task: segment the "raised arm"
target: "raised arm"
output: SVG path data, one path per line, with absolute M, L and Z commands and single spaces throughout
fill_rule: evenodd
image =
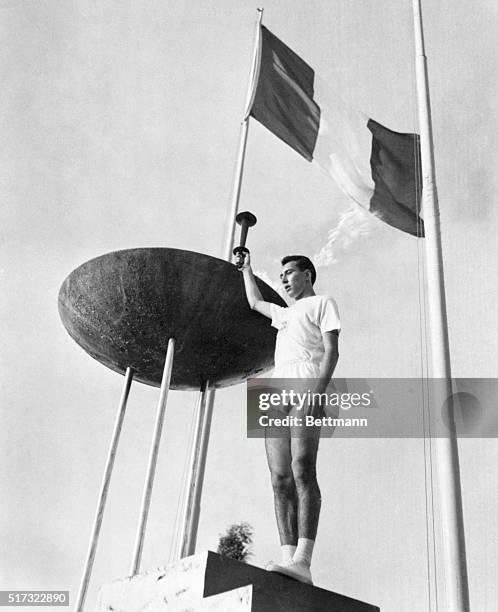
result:
M 269 318 L 272 318 L 271 311 L 271 304 L 263 300 L 263 297 L 258 287 L 251 267 L 250 256 L 248 252 L 245 257 L 243 266 L 241 268 L 242 271 L 246 295 L 250 308 Z

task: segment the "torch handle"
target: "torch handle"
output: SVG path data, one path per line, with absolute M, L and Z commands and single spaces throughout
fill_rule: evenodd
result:
M 256 217 L 251 212 L 245 211 L 238 214 L 235 221 L 241 226 L 240 242 L 238 246 L 233 249 L 233 253 L 236 257 L 235 266 L 240 269 L 243 267 L 246 255 L 249 251 L 245 246 L 249 227 L 253 226 L 257 221 Z
M 241 222 L 241 228 L 240 241 L 239 246 L 244 247 L 246 243 L 247 239 L 248 230 L 249 226 L 247 221 L 248 220 L 244 219 Z

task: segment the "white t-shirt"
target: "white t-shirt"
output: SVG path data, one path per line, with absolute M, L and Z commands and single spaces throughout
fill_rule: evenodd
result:
M 324 353 L 322 333 L 341 329 L 338 309 L 335 301 L 332 297 L 315 295 L 300 299 L 287 308 L 271 304 L 272 326 L 278 329 L 275 352 L 275 375 L 284 376 L 278 372 L 283 372 L 285 367 L 295 363 L 306 362 L 312 366 L 316 371 L 322 360 Z

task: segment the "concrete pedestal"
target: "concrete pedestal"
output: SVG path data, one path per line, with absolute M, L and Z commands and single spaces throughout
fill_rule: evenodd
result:
M 226 558 L 208 551 L 181 560 L 165 567 L 129 578 L 118 580 L 101 588 L 96 612 L 201 612 L 228 612 L 232 611 L 273 612 L 376 612 L 380 612 L 378 607 L 320 588 L 303 584 L 284 576 Z

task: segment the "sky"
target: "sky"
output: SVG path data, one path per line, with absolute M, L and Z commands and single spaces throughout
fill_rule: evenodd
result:
M 64 589 L 76 596 L 123 378 L 90 358 L 69 338 L 57 314 L 57 295 L 64 278 L 81 263 L 104 253 L 132 247 L 164 246 L 221 256 L 252 50 L 257 5 L 247 1 L 0 0 L 0 158 L 1 460 L 0 489 L 2 497 L 0 583 L 2 589 Z M 436 170 L 440 205 L 452 371 L 455 377 L 494 377 L 496 372 L 497 230 L 496 140 L 497 4 L 488 0 L 427 0 L 423 4 L 433 116 Z M 427 531 L 423 439 L 352 440 L 324 439 L 321 444 L 318 467 L 323 503 L 313 568 L 316 585 L 379 605 L 383 611 L 429 611 Z M 410 1 L 266 0 L 263 22 L 351 104 L 397 132 L 418 131 Z M 424 375 L 423 290 L 418 281 L 423 253 L 421 241 L 374 221 L 362 232 L 343 234 L 334 251 L 334 263 L 318 270 L 317 290 L 337 299 L 343 327 L 337 377 L 418 377 Z M 280 257 L 293 251 L 315 256 L 351 205 L 328 178 L 256 123 L 251 122 L 240 207 L 259 217 L 248 241 L 255 268 L 277 281 Z M 248 521 L 255 529 L 253 564 L 261 566 L 279 555 L 263 441 L 246 438 L 244 385 L 217 392 L 199 527 L 198 550 L 216 549 L 219 534 L 232 522 Z M 92 609 L 99 586 L 128 574 L 159 390 L 136 384 L 131 393 L 88 597 L 88 609 Z M 497 444 L 495 439 L 468 439 L 459 441 L 472 610 L 494 611 L 498 597 Z M 146 570 L 170 561 L 196 393 L 171 392 L 142 562 Z

